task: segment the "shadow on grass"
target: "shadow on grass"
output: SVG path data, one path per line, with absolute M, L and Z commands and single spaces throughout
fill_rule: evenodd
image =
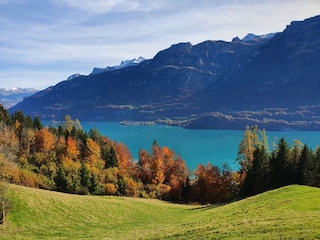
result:
M 220 207 L 225 205 L 227 204 L 209 204 L 211 205 L 206 205 L 190 209 L 189 210 L 193 211 L 197 210 L 201 210 L 202 211 L 208 210 Z

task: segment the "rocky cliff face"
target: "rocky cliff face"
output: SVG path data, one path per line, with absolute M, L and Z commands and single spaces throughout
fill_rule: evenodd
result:
M 293 22 L 281 33 L 257 37 L 252 37 L 242 40 L 235 38 L 232 42 L 216 41 L 206 41 L 193 46 L 189 43 L 180 43 L 160 52 L 152 59 L 146 60 L 136 65 L 85 76 L 80 76 L 60 83 L 36 94 L 26 99 L 10 111 L 21 109 L 28 114 L 37 115 L 43 118 L 52 118 L 61 119 L 66 113 L 81 120 L 104 121 L 154 121 L 179 124 L 194 128 L 239 128 L 243 129 L 245 122 L 263 124 L 268 127 L 268 123 L 273 128 L 292 127 L 293 122 L 299 122 L 297 129 L 302 129 L 301 124 L 308 128 L 317 127 L 320 100 L 317 96 L 320 89 L 319 77 L 320 71 L 320 16 L 300 22 Z M 252 114 L 243 114 L 248 111 Z M 286 123 L 280 124 L 281 120 Z

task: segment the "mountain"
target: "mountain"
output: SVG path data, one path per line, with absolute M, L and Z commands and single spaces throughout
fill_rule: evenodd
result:
M 21 102 L 24 98 L 32 95 L 38 91 L 32 88 L 14 88 L 10 89 L 6 88 L 0 88 L 0 102 L 5 108 L 9 108 L 15 105 L 19 102 Z
M 318 81 L 320 73 L 320 15 L 303 21 L 293 21 L 282 33 L 275 33 L 258 36 L 249 33 L 244 39 L 234 38 L 232 42 L 218 41 L 207 41 L 194 45 L 190 43 L 179 43 L 157 53 L 153 59 L 144 60 L 134 64 L 108 68 L 96 71 L 87 76 L 78 76 L 48 88 L 29 97 L 11 109 L 11 111 L 21 109 L 28 114 L 37 115 L 46 119 L 62 119 L 65 113 L 82 120 L 99 121 L 156 121 L 160 123 L 179 124 L 191 128 L 218 128 L 243 129 L 246 124 L 257 124 L 268 129 L 320 129 L 320 100 L 318 96 L 320 85 Z
M 103 72 L 116 70 L 125 68 L 135 66 L 145 61 L 145 58 L 144 58 L 140 56 L 138 59 L 126 60 L 121 62 L 120 65 L 116 66 L 109 67 L 103 68 L 94 68 L 90 75 L 102 73 Z

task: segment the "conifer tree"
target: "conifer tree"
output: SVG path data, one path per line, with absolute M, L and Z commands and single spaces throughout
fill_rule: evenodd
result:
M 100 185 L 97 178 L 96 174 L 92 173 L 90 178 L 90 182 L 89 191 L 91 194 L 99 194 L 101 189 L 100 190 Z
M 90 179 L 89 172 L 85 164 L 83 163 L 82 162 L 79 172 L 80 184 L 82 188 L 83 193 L 87 193 L 88 189 L 90 185 Z
M 277 147 L 273 153 L 273 154 L 270 161 L 271 173 L 271 185 L 274 189 L 275 188 L 287 185 L 288 183 L 288 174 L 286 166 L 289 160 L 289 154 L 290 148 L 288 144 L 284 138 L 281 138 L 278 143 Z
M 59 167 L 55 177 L 54 176 L 54 181 L 56 186 L 56 190 L 62 192 L 66 192 L 67 190 L 67 181 L 65 172 L 63 168 L 61 167 Z

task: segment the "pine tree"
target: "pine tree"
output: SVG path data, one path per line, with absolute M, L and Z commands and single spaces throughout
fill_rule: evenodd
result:
M 82 188 L 81 191 L 81 192 L 86 194 L 88 191 L 88 189 L 90 185 L 90 181 L 89 172 L 85 164 L 83 163 L 82 162 L 79 172 L 80 184 Z
M 57 172 L 55 178 L 54 176 L 54 181 L 56 185 L 56 190 L 62 192 L 67 192 L 67 181 L 64 169 L 61 167 L 60 166 Z
M 270 182 L 269 176 L 270 172 L 269 159 L 268 154 L 264 147 L 265 146 L 258 146 L 257 148 L 256 146 L 253 156 L 253 161 L 249 168 L 245 179 L 241 187 L 241 192 L 239 193 L 243 196 L 248 196 L 260 193 L 269 189 L 269 180 Z
M 271 173 L 271 185 L 274 189 L 275 188 L 287 185 L 288 183 L 288 174 L 286 166 L 289 160 L 289 154 L 290 148 L 288 144 L 284 138 L 281 138 L 278 143 L 277 147 L 273 153 L 270 161 Z
M 99 194 L 101 189 L 100 190 L 100 185 L 97 178 L 96 174 L 92 173 L 90 178 L 90 182 L 89 191 L 91 194 Z
M 118 161 L 118 159 L 114 148 L 111 145 L 110 149 L 106 148 L 106 145 L 103 149 L 102 147 L 102 158 L 105 162 L 105 166 L 106 170 L 108 168 L 118 167 L 119 166 Z
M 37 116 L 36 116 L 33 122 L 34 128 L 35 129 L 39 130 L 43 128 L 40 118 Z

